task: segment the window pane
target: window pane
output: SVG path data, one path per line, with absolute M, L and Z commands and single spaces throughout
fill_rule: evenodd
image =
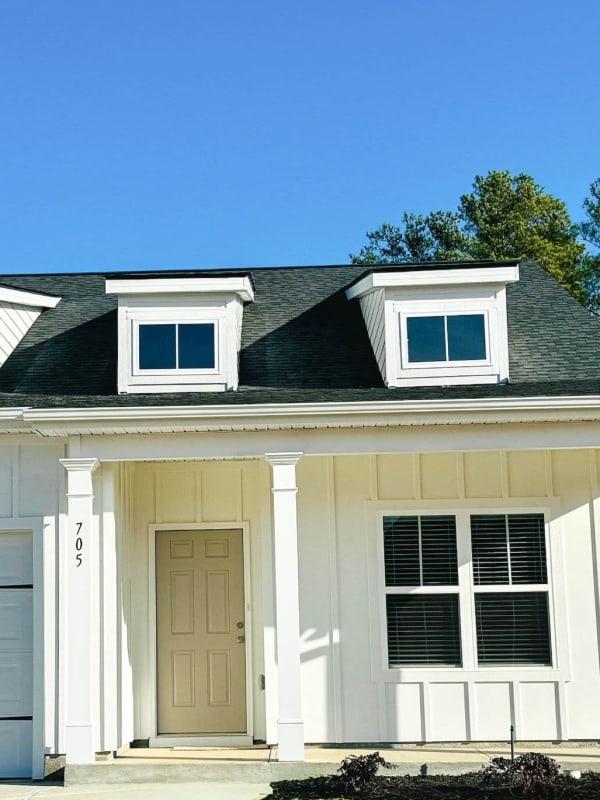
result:
M 421 362 L 446 361 L 444 320 L 444 316 L 436 316 L 432 317 L 407 317 L 408 356 L 410 362 Z
M 508 515 L 508 523 L 510 546 L 511 576 L 513 584 L 534 584 L 547 583 L 546 552 L 543 514 L 526 514 L 524 515 Z
M 384 517 L 384 545 L 385 579 L 387 586 L 418 586 L 420 582 L 419 553 L 419 540 L 418 517 Z
M 547 593 L 543 592 L 503 593 L 475 594 L 475 602 L 478 661 L 480 665 L 506 665 L 551 666 L 551 651 Z
M 386 596 L 389 667 L 394 668 L 409 665 L 461 666 L 459 607 L 458 594 L 414 595 L 388 595 Z
M 421 545 L 423 580 L 423 585 L 443 585 L 447 586 L 458 585 L 457 553 L 456 542 L 456 525 L 454 516 L 425 516 L 420 518 L 421 522 Z
M 202 324 L 178 324 L 179 346 L 179 369 L 212 369 L 215 365 L 214 345 L 215 327 L 212 323 Z
M 144 324 L 139 326 L 139 368 L 149 370 L 172 369 L 176 367 L 175 324 Z
M 460 315 L 447 317 L 448 340 L 448 357 L 450 361 L 486 360 L 486 349 L 484 315 L 478 314 L 476 315 Z
M 471 515 L 471 528 L 473 575 L 475 585 L 505 584 L 543 584 L 547 582 L 547 574 L 544 519 L 542 514 L 513 514 L 509 515 Z
M 473 578 L 475 585 L 504 584 L 509 584 L 508 546 L 505 515 L 472 515 L 471 520 L 471 531 Z

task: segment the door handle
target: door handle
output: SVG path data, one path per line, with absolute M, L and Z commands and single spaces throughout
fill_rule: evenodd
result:
M 244 643 L 245 641 L 245 636 L 243 635 L 238 635 L 237 638 L 237 642 L 240 643 Z

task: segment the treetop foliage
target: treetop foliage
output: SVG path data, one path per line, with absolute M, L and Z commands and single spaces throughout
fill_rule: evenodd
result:
M 374 231 L 367 233 L 367 242 L 357 255 L 350 255 L 354 264 L 391 264 L 445 260 L 517 259 L 530 258 L 539 262 L 576 298 L 593 308 L 600 302 L 600 291 L 596 290 L 600 268 L 600 256 L 589 252 L 587 244 L 600 249 L 600 178 L 592 184 L 590 197 L 584 201 L 586 220 L 578 225 L 573 223 L 564 202 L 551 195 L 526 174 L 511 175 L 508 171 L 491 171 L 486 176 L 476 175 L 471 193 L 461 195 L 457 211 L 435 211 L 422 215 L 403 212 L 400 225 L 385 223 Z

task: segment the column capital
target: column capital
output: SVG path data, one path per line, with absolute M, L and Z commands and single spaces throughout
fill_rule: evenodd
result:
M 281 453 L 265 453 L 265 459 L 272 466 L 295 466 L 303 455 L 303 452 L 283 452 Z
M 94 458 L 65 458 L 58 460 L 68 472 L 86 472 L 93 473 L 100 463 L 98 459 Z

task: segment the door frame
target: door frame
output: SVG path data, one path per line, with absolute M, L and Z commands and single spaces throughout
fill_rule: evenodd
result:
M 173 523 L 155 523 L 149 525 L 149 563 L 148 567 L 149 581 L 149 614 L 150 662 L 149 666 L 151 731 L 149 747 L 200 746 L 220 746 L 253 744 L 253 698 L 252 635 L 250 569 L 250 527 L 248 522 L 233 522 Z M 157 731 L 157 703 L 158 699 L 157 670 L 156 561 L 156 534 L 162 531 L 181 531 L 198 532 L 206 530 L 238 530 L 242 532 L 244 589 L 244 618 L 246 641 L 246 732 L 241 734 L 206 736 L 183 736 L 159 735 Z

